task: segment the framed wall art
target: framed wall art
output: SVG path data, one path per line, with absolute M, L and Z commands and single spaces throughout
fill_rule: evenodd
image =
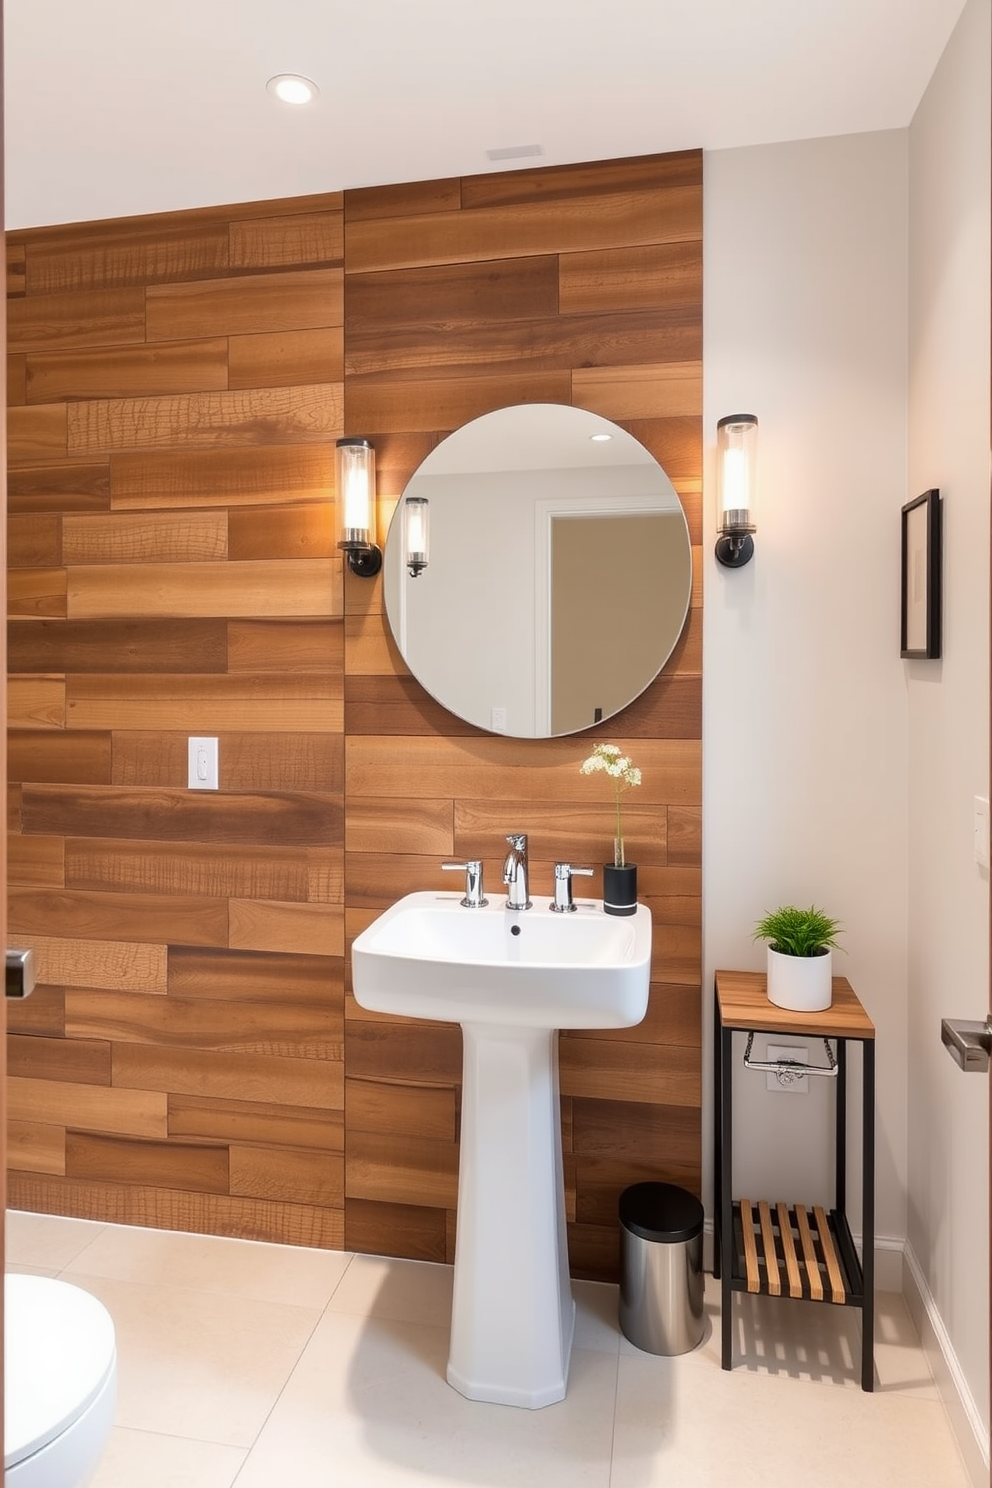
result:
M 901 657 L 932 659 L 941 657 L 941 533 L 942 511 L 939 489 L 931 489 L 902 507 L 901 536 Z

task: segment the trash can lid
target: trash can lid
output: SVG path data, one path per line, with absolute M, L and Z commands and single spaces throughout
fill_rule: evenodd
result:
M 701 1201 L 686 1190 L 675 1185 L 659 1182 L 642 1182 L 629 1187 L 622 1192 L 619 1199 L 619 1216 L 621 1224 L 633 1234 L 643 1239 L 673 1243 L 693 1239 L 703 1230 L 704 1212 Z

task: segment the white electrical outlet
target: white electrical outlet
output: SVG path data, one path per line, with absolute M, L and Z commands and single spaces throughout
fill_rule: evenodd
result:
M 494 706 L 491 710 L 491 728 L 493 732 L 500 733 L 505 733 L 507 726 L 507 716 L 505 707 Z
M 789 1071 L 778 1072 L 766 1071 L 766 1087 L 769 1091 L 793 1093 L 808 1093 L 809 1085 L 809 1077 L 805 1075 L 798 1076 Z M 809 1063 L 808 1047 L 768 1045 L 765 1058 L 769 1062 L 778 1060 L 804 1064 Z
M 218 741 L 217 737 L 188 737 L 188 788 L 200 790 L 217 790 L 219 786 L 219 772 Z

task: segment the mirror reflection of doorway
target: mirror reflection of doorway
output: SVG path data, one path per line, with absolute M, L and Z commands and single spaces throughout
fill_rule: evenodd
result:
M 569 734 L 617 712 L 643 691 L 657 672 L 658 637 L 679 632 L 685 612 L 687 551 L 685 545 L 673 540 L 672 523 L 685 524 L 681 512 L 610 515 L 554 514 L 551 523 L 551 636 L 550 701 L 551 733 Z

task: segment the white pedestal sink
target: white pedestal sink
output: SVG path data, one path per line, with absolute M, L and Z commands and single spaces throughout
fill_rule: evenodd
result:
M 464 1041 L 461 1142 L 453 1310 L 447 1381 L 470 1399 L 535 1408 L 561 1400 L 565 1395 L 574 1321 L 568 1269 L 558 1090 L 558 1029 L 634 1026 L 646 1013 L 650 972 L 651 918 L 643 904 L 632 917 L 605 916 L 600 901 L 579 903 L 574 914 L 557 914 L 544 907 L 513 913 L 501 899 L 481 908 L 463 908 L 457 895 L 422 892 L 403 897 L 355 940 L 353 947 L 353 987 L 358 1004 L 371 1010 L 461 1023 Z

